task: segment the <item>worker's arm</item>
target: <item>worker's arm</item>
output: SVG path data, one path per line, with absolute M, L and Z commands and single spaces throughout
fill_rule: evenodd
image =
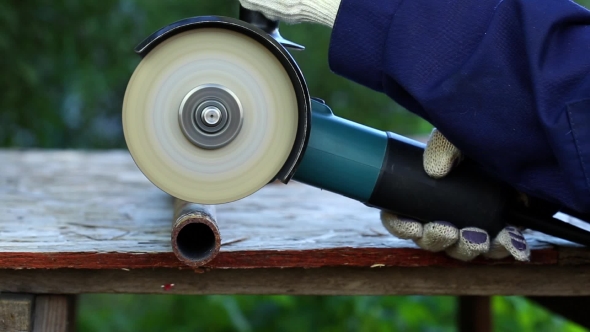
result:
M 329 55 L 330 65 L 334 72 L 356 82 L 385 93 L 408 109 L 429 121 L 468 157 L 478 162 L 490 172 L 524 192 L 585 213 L 590 213 L 590 11 L 568 0 L 386 0 L 342 0 L 334 23 Z

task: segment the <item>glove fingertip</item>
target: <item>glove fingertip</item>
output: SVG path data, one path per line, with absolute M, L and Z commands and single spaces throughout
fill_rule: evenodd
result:
M 423 168 L 430 177 L 437 179 L 446 176 L 462 159 L 462 155 L 459 150 L 440 133 L 437 129 L 433 129 L 426 146 L 423 157 Z
M 530 247 L 521 232 L 517 229 L 509 226 L 502 230 L 493 241 L 489 257 L 492 258 L 502 258 L 512 256 L 516 261 L 526 262 L 530 261 Z M 497 257 L 502 256 L 504 257 Z
M 456 244 L 448 248 L 445 253 L 452 257 L 464 261 L 470 261 L 480 255 L 488 252 L 490 248 L 490 243 L 489 236 L 485 230 L 472 227 L 468 227 L 460 230 L 460 237 Z
M 424 225 L 422 238 L 416 241 L 416 244 L 423 249 L 433 252 L 437 252 L 442 251 L 454 244 L 459 240 L 459 231 L 453 224 L 446 222 L 438 221 L 436 222 L 431 222 Z
M 405 218 L 392 214 L 382 211 L 381 214 L 381 220 L 383 225 L 389 233 L 401 239 L 409 239 L 413 240 L 421 238 L 423 233 L 423 225 L 419 222 L 413 219 Z

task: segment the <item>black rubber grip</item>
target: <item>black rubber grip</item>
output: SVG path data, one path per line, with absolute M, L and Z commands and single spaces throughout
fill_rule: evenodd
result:
M 486 230 L 491 236 L 495 236 L 506 224 L 504 217 L 504 211 L 508 201 L 516 199 L 516 191 L 510 187 L 486 175 L 472 162 L 465 160 L 452 170 L 450 174 L 440 179 L 433 179 L 424 171 L 423 158 L 424 149 L 401 139 L 401 136 L 388 132 L 388 140 L 387 149 L 379 177 L 369 200 L 366 205 L 425 222 L 436 221 L 444 221 L 452 223 L 458 228 L 471 227 L 477 227 Z

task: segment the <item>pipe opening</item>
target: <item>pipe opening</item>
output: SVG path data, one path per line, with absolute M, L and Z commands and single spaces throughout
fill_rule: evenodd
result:
M 216 247 L 216 239 L 214 231 L 206 224 L 202 223 L 189 223 L 179 230 L 176 240 L 178 250 L 181 255 L 190 260 L 199 261 L 206 259 L 213 253 Z

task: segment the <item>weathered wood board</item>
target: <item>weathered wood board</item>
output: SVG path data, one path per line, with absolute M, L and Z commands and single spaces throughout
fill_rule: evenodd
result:
M 277 294 L 300 295 L 506 295 L 569 296 L 590 296 L 590 269 L 585 267 L 536 265 L 532 266 L 483 266 L 450 268 L 440 267 L 396 267 L 362 268 L 342 267 L 270 269 L 214 269 L 197 273 L 187 270 L 164 268 L 155 269 L 109 270 L 59 269 L 45 270 L 0 270 L 0 287 L 2 291 L 57 294 L 106 293 L 175 294 Z
M 185 268 L 174 256 L 170 244 L 170 234 L 173 200 L 149 182 L 136 167 L 127 151 L 90 152 L 74 151 L 5 151 L 0 151 L 0 268 L 11 269 L 63 268 L 98 269 Z M 239 201 L 217 207 L 222 246 L 219 256 L 206 266 L 210 269 L 306 268 L 350 266 L 357 267 L 385 266 L 404 267 L 454 267 L 488 265 L 587 265 L 590 257 L 588 250 L 564 241 L 532 232 L 525 234 L 534 248 L 531 263 L 517 263 L 510 259 L 495 261 L 480 259 L 470 263 L 460 263 L 440 253 L 431 253 L 418 249 L 412 242 L 398 239 L 388 234 L 380 223 L 378 211 L 353 200 L 309 186 L 293 182 L 288 185 L 271 184 L 251 196 Z
M 74 332 L 76 329 L 75 321 L 76 305 L 76 296 L 58 295 L 39 295 L 35 297 L 35 309 L 33 321 L 34 323 L 34 327 L 33 332 Z
M 32 321 L 34 301 L 34 296 L 27 294 L 0 294 L 0 331 L 30 332 L 32 327 Z

